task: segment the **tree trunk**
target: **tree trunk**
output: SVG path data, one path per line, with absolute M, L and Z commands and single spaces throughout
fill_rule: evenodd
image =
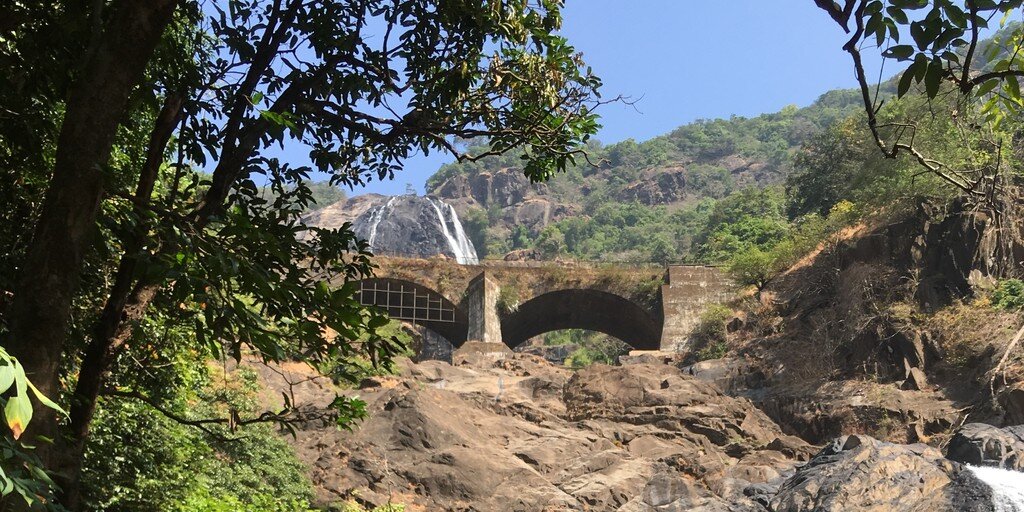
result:
M 102 313 L 93 329 L 93 335 L 83 357 L 76 387 L 71 400 L 68 445 L 64 451 L 64 459 L 61 469 L 66 478 L 63 484 L 63 504 L 73 512 L 81 508 L 80 481 L 85 446 L 98 397 L 107 375 L 120 349 L 131 335 L 134 324 L 142 318 L 159 289 L 157 284 L 135 283 L 138 270 L 145 264 L 141 254 L 147 244 L 145 237 L 149 227 L 146 209 L 150 202 L 167 145 L 181 114 L 182 98 L 173 94 L 167 97 L 154 125 L 147 150 L 147 157 L 141 171 L 135 194 L 135 211 L 140 221 L 126 240 L 114 283 Z
M 93 49 L 70 93 L 56 151 L 54 169 L 35 231 L 22 268 L 10 314 L 11 330 L 4 344 L 23 364 L 30 377 L 44 394 L 55 398 L 60 394 L 58 371 L 68 334 L 71 306 L 78 282 L 83 255 L 89 245 L 103 193 L 104 167 L 109 157 L 117 129 L 124 115 L 129 96 L 141 79 L 147 63 L 172 17 L 177 0 L 122 0 L 114 5 L 109 25 Z M 58 466 L 60 450 L 55 413 L 44 408 L 37 408 L 37 414 L 29 426 L 29 440 L 40 434 L 53 437 L 58 445 L 40 445 L 37 452 L 49 469 Z

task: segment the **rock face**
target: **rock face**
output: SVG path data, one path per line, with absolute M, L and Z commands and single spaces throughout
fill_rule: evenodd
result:
M 771 510 L 792 512 L 817 511 L 823 512 L 852 510 L 885 512 L 944 511 L 993 511 L 990 490 L 962 466 L 944 458 L 937 449 L 922 444 L 900 445 L 886 443 L 864 436 L 848 436 L 838 439 L 818 453 L 809 463 L 798 470 L 795 476 L 786 481 L 771 502 Z
M 440 199 L 413 195 L 389 196 L 371 194 L 351 198 L 310 213 L 304 219 L 311 225 L 327 228 L 336 228 L 347 222 L 351 222 L 358 237 L 369 242 L 371 252 L 416 257 L 430 257 L 441 254 L 455 259 L 460 263 L 477 264 L 477 254 L 462 225 L 454 208 Z
M 963 426 L 951 440 L 948 447 L 947 457 L 952 460 L 977 466 L 991 466 L 1020 471 L 1024 471 L 1024 425 L 999 428 L 990 425 L 978 423 L 972 423 Z
M 613 511 L 628 512 L 737 511 L 762 512 L 859 511 L 930 512 L 1018 510 L 995 507 L 1024 474 L 1004 472 L 1000 490 L 993 490 L 993 481 L 925 444 L 896 445 L 860 435 L 844 436 L 819 449 L 786 434 L 748 400 L 725 395 L 718 386 L 665 363 L 639 363 L 613 367 L 598 364 L 576 372 L 552 365 L 538 357 L 501 350 L 479 343 L 455 355 L 456 367 L 440 361 L 402 362 L 399 376 L 366 378 L 356 393 L 368 403 L 369 417 L 350 432 L 340 431 L 320 415 L 300 426 L 292 443 L 308 467 L 319 494 L 316 505 L 327 507 L 352 498 L 368 508 L 391 503 L 405 504 L 408 511 Z M 288 388 L 307 407 L 325 408 L 335 394 L 329 380 L 281 368 L 260 372 L 271 393 Z M 969 425 L 960 433 L 966 445 L 950 452 L 980 450 L 983 462 L 993 458 L 995 440 L 1005 445 L 1000 429 Z
M 594 366 L 574 374 L 531 355 L 506 353 L 501 357 L 466 357 L 461 367 L 435 361 L 405 364 L 401 376 L 368 381 L 358 393 L 368 404 L 369 418 L 348 434 L 329 425 L 309 424 L 299 431 L 295 442 L 300 456 L 310 464 L 322 505 L 354 496 L 368 504 L 405 503 L 413 510 L 545 511 L 589 511 L 762 510 L 756 498 L 743 493 L 751 486 L 776 487 L 815 451 L 801 440 L 785 435 L 747 400 L 727 397 L 720 390 L 666 365 Z
M 686 184 L 686 169 L 680 165 L 661 169 L 650 169 L 641 174 L 640 180 L 624 189 L 619 199 L 629 201 L 636 201 L 648 205 L 664 204 L 673 203 L 684 199 L 687 193 Z

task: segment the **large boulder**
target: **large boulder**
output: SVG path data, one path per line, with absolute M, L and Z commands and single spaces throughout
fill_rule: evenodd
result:
M 989 466 L 1024 471 L 1024 425 L 1001 428 L 979 423 L 965 424 L 954 436 L 948 446 L 947 457 L 952 460 L 963 463 L 978 466 Z
M 938 450 L 923 444 L 901 445 L 882 442 L 869 437 L 855 435 L 840 438 L 825 448 L 783 484 L 771 503 L 771 510 L 793 512 L 825 512 L 850 510 L 888 512 L 992 511 L 991 491 L 962 466 L 944 458 Z
M 611 366 L 596 364 L 575 373 L 565 386 L 564 399 L 568 417 L 573 420 L 608 420 L 627 425 L 646 425 L 654 427 L 668 437 L 679 437 L 703 444 L 709 443 L 720 447 L 738 459 L 755 448 L 764 447 L 785 436 L 777 425 L 747 399 L 728 396 L 712 383 L 702 381 L 670 365 L 633 364 L 625 366 Z M 801 441 L 796 446 L 797 451 L 811 452 L 811 447 Z

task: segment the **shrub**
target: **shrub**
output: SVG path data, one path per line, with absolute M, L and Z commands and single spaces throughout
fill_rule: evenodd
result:
M 694 329 L 691 335 L 692 340 L 700 345 L 708 345 L 720 342 L 724 342 L 726 337 L 726 324 L 733 315 L 732 309 L 719 304 L 714 304 L 708 306 L 702 314 L 698 323 Z
M 616 364 L 619 356 L 629 352 L 629 346 L 616 338 L 597 332 L 574 329 L 574 330 L 561 331 L 569 335 L 564 337 L 570 342 L 580 346 L 568 356 L 564 362 L 565 366 L 573 368 L 582 368 L 597 363 L 612 365 Z
M 700 361 L 723 358 L 728 352 L 728 344 L 724 341 L 719 341 L 713 343 L 707 344 L 696 352 L 697 358 Z
M 1006 310 L 1017 310 L 1024 309 L 1024 282 L 1019 279 L 1007 279 L 999 282 L 997 287 L 992 294 L 992 303 L 994 307 Z

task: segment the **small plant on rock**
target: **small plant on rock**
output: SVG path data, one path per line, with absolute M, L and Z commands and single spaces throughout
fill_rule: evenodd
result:
M 1010 310 L 1019 310 L 1024 309 L 1024 282 L 1019 279 L 1007 279 L 999 282 L 997 288 L 993 291 L 991 299 L 993 306 L 999 309 Z
M 709 305 L 702 314 L 698 323 L 692 332 L 691 337 L 694 347 L 698 347 L 696 353 L 698 360 L 716 359 L 723 357 L 728 351 L 726 324 L 733 315 L 733 311 L 728 307 L 718 304 Z

